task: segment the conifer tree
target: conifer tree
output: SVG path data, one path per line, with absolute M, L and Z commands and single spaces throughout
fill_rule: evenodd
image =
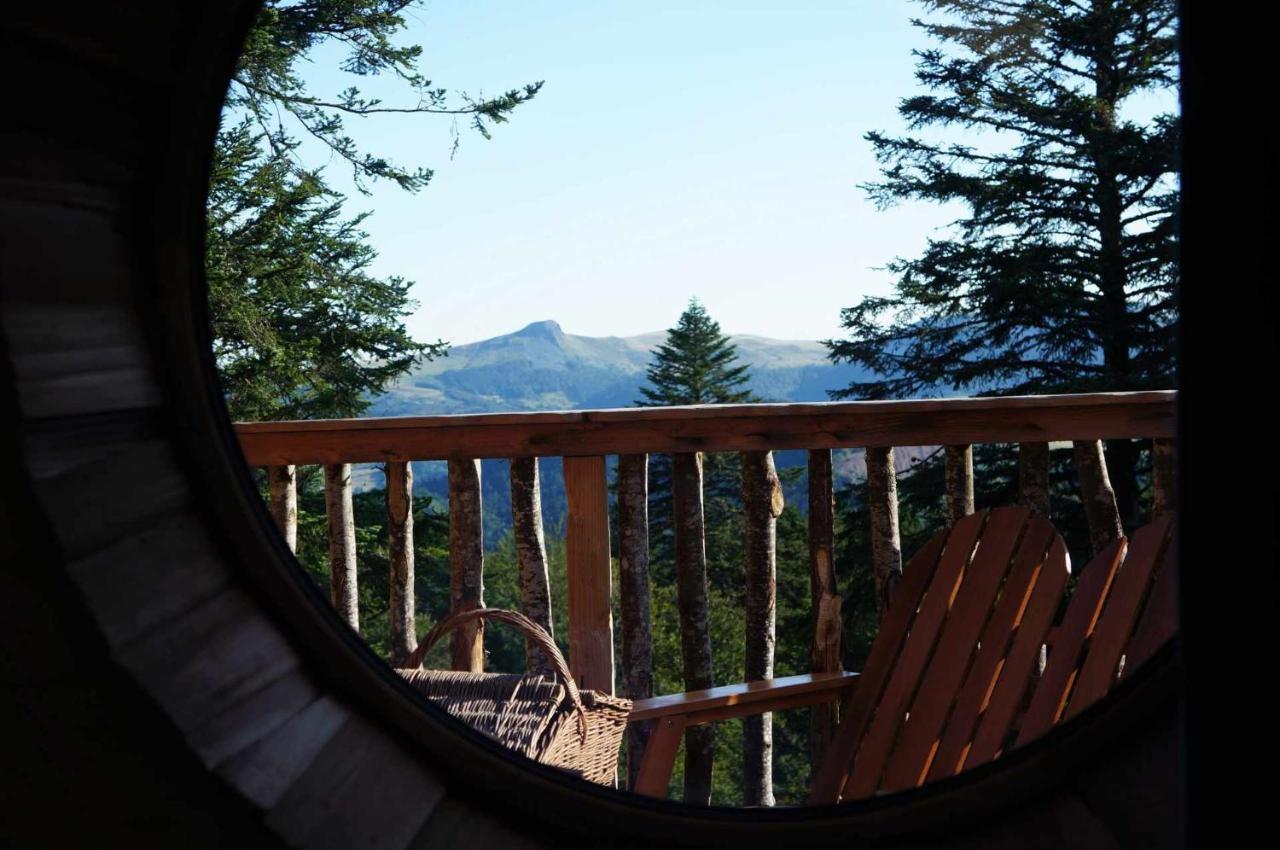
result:
M 834 397 L 908 397 L 947 390 L 986 394 L 1048 393 L 1169 388 L 1175 376 L 1177 150 L 1179 121 L 1172 113 L 1144 119 L 1130 106 L 1142 95 L 1171 94 L 1177 81 L 1174 0 L 920 0 L 935 19 L 915 23 L 941 46 L 917 52 L 917 78 L 927 92 L 903 99 L 898 109 L 909 128 L 907 136 L 868 133 L 884 179 L 865 188 L 881 206 L 904 200 L 959 203 L 966 211 L 945 238 L 932 239 L 919 257 L 896 259 L 887 267 L 897 275 L 896 290 L 888 297 L 868 297 L 841 312 L 848 338 L 828 343 L 833 360 L 861 363 L 881 377 L 833 392 Z M 1136 450 L 1127 440 L 1107 445 L 1113 483 L 1127 524 L 1137 519 Z
M 748 366 L 737 363 L 737 349 L 695 296 L 691 300 L 675 326 L 667 331 L 667 340 L 656 348 L 645 376 L 652 386 L 639 389 L 645 399 L 636 401 L 638 405 L 649 406 L 744 403 L 753 400 L 753 394 L 744 386 L 749 382 Z
M 454 148 L 458 145 L 457 119 L 464 116 L 483 137 L 539 91 L 540 82 L 487 98 L 451 92 L 432 83 L 420 70 L 421 46 L 400 43 L 413 0 L 266 0 L 248 36 L 228 90 L 214 155 L 207 219 L 207 272 L 215 352 L 230 413 L 236 420 L 357 416 L 387 383 L 418 360 L 442 354 L 446 344 L 414 342 L 401 321 L 415 306 L 408 293 L 412 284 L 399 276 L 375 277 L 368 270 L 376 255 L 360 226 L 367 214 L 345 214 L 345 197 L 324 182 L 324 164 L 307 164 L 300 138 L 319 144 L 328 160 L 346 167 L 357 190 L 367 194 L 372 183 L 385 180 L 413 193 L 425 187 L 433 174 L 429 168 L 401 164 L 358 144 L 346 124 L 376 115 L 447 116 L 454 122 Z M 312 91 L 302 71 L 307 63 L 340 49 L 339 66 L 354 82 L 380 75 L 399 82 L 404 100 L 384 103 L 352 86 L 334 93 Z

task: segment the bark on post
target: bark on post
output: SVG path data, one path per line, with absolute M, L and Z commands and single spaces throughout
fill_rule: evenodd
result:
M 971 445 L 949 445 L 944 448 L 944 457 L 946 520 L 948 526 L 953 525 L 962 518 L 973 513 L 975 508 L 974 495 L 973 452 Z
M 511 458 L 509 475 L 514 537 L 520 582 L 523 613 L 554 637 L 547 559 L 541 509 L 539 463 L 536 457 Z M 530 640 L 526 640 L 526 670 L 531 673 L 552 673 L 552 667 L 546 653 Z
M 474 459 L 450 459 L 448 463 L 448 476 L 450 531 L 450 613 L 483 607 L 483 546 L 480 460 Z M 483 621 L 477 620 L 462 626 L 452 633 L 450 646 L 452 670 L 483 673 L 484 662 L 483 641 Z
M 653 696 L 651 617 L 649 570 L 648 521 L 648 456 L 642 455 L 620 455 L 617 476 L 617 505 L 619 532 L 619 570 L 622 635 L 622 664 L 624 675 L 624 696 L 634 700 Z M 636 723 L 626 726 L 628 788 L 633 789 L 649 736 L 649 724 Z
M 776 640 L 776 521 L 784 506 L 782 487 L 776 471 L 772 452 L 743 452 L 741 458 L 741 482 L 746 538 L 746 572 L 745 679 L 747 682 L 773 678 Z M 743 803 L 749 806 L 773 806 L 775 802 L 772 784 L 772 714 L 767 713 L 743 717 L 742 772 Z
M 709 629 L 702 481 L 702 455 L 698 453 L 680 453 L 672 455 L 673 510 L 678 602 L 685 690 L 690 691 L 714 687 Z M 685 734 L 684 802 L 697 805 L 709 805 L 710 799 L 713 747 L 713 729 L 709 724 L 689 727 Z
M 325 490 L 330 562 L 331 600 L 339 614 L 355 631 L 359 629 L 356 547 L 350 464 L 325 465 Z
M 386 488 L 385 493 L 389 551 L 389 640 L 393 666 L 402 668 L 416 647 L 415 608 L 414 582 L 415 578 L 413 509 L 412 491 L 413 477 L 411 465 L 407 462 L 388 462 L 386 466 Z
M 291 551 L 296 553 L 297 539 L 297 497 L 296 468 L 293 464 L 285 466 L 272 466 L 267 468 L 270 494 L 270 509 L 273 518 Z
M 874 573 L 876 585 L 878 614 L 883 618 L 902 575 L 902 560 L 899 527 L 896 476 L 894 456 L 892 447 L 870 447 L 865 450 L 871 524 Z
M 1018 467 L 1019 503 L 1048 518 L 1050 515 L 1049 450 L 1049 444 L 1045 442 L 1028 442 L 1019 444 Z
M 1124 533 L 1114 491 L 1110 482 L 1101 440 L 1074 442 L 1074 457 L 1081 488 L 1082 499 L 1088 523 L 1092 550 L 1095 555 Z
M 1152 520 L 1170 514 L 1176 511 L 1176 494 L 1175 473 L 1176 461 L 1174 440 L 1161 438 L 1153 440 L 1152 451 L 1153 502 L 1151 512 Z
M 841 648 L 841 603 L 834 572 L 834 543 L 835 509 L 831 450 L 811 450 L 808 455 L 808 534 L 811 598 L 811 671 L 816 672 L 833 672 L 842 669 Z M 811 776 L 824 757 L 838 722 L 838 703 L 813 706 L 811 713 Z

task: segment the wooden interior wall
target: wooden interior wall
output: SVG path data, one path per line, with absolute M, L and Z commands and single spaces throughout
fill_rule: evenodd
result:
M 683 813 L 676 804 L 628 798 L 519 765 L 413 699 L 287 563 L 287 551 L 252 493 L 228 423 L 220 420 L 200 319 L 201 186 L 221 91 L 254 6 L 252 2 L 31 3 L 0 21 L 0 72 L 10 83 L 0 131 L 0 457 L 5 473 L 0 531 L 0 626 L 4 640 L 0 726 L 7 771 L 21 791 L 0 801 L 0 845 L 65 846 L 84 830 L 110 846 L 261 846 L 269 835 L 282 845 L 310 847 L 546 846 L 624 844 L 846 845 L 877 836 L 885 847 L 1176 846 L 1178 655 L 1168 651 L 1101 707 L 987 770 L 905 796 L 898 805 L 856 805 L 817 812 Z

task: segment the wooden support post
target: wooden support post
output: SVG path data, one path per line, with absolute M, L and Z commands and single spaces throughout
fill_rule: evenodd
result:
M 633 789 L 635 793 L 665 799 L 682 733 L 687 731 L 683 716 L 657 718 L 652 724 L 650 743 L 641 762 Z M 688 729 L 704 728 L 695 726 Z
M 605 459 L 600 456 L 564 458 L 564 477 L 568 507 L 566 535 L 566 553 L 568 581 L 570 668 L 580 687 L 599 691 L 610 695 L 614 694 L 614 661 L 612 625 L 610 543 Z
M 352 501 L 351 464 L 325 465 L 325 490 L 330 562 L 331 600 L 339 615 L 355 630 L 359 631 L 359 621 L 355 527 Z
M 834 542 L 835 512 L 832 455 L 828 448 L 808 452 L 808 535 L 811 597 L 811 671 L 817 673 L 838 671 L 842 668 L 841 649 L 841 601 L 834 574 Z M 838 702 L 812 706 L 811 712 L 811 775 L 824 757 L 838 722 Z
M 709 625 L 702 482 L 702 455 L 698 453 L 672 454 L 672 475 L 675 555 L 684 681 L 686 691 L 709 689 L 714 686 Z M 692 726 L 685 731 L 684 803 L 707 806 L 710 801 L 713 749 L 713 729 L 708 726 Z
M 554 636 L 547 558 L 541 510 L 539 465 L 537 457 L 525 457 L 511 458 L 509 478 L 514 537 L 520 582 L 523 613 Z M 526 639 L 526 671 L 552 673 L 550 660 L 541 648 L 531 640 Z
M 624 695 L 633 700 L 653 697 L 651 617 L 649 571 L 648 520 L 648 456 L 642 455 L 620 455 L 617 476 L 620 599 L 622 626 L 622 663 L 624 679 Z M 645 754 L 650 732 L 649 723 L 628 724 L 626 733 L 628 788 L 636 791 L 640 768 Z
M 389 568 L 389 641 L 393 667 L 403 667 L 416 647 L 414 534 L 412 489 L 414 476 L 409 462 L 388 462 L 386 466 L 386 484 L 385 497 L 387 517 Z
M 973 446 L 967 445 L 947 445 L 944 450 L 945 456 L 944 460 L 946 520 L 948 526 L 954 525 L 958 520 L 973 513 L 975 509 L 974 498 Z
M 451 459 L 448 463 L 450 562 L 451 571 L 450 590 L 451 613 L 483 607 L 483 539 L 480 460 L 474 459 Z M 452 669 L 457 671 L 484 672 L 483 621 L 477 620 L 460 627 L 452 633 L 450 646 Z
M 1175 473 L 1176 463 L 1175 444 L 1172 439 L 1157 438 L 1152 441 L 1152 479 L 1153 497 L 1151 515 L 1153 520 L 1175 512 L 1176 508 L 1176 494 Z
M 1018 445 L 1018 471 L 1019 503 L 1048 518 L 1050 514 L 1049 443 L 1044 442 L 1025 442 Z
M 746 570 L 745 681 L 773 679 L 776 639 L 776 522 L 784 507 L 783 493 L 771 452 L 743 452 L 741 456 L 741 484 L 746 542 Z M 743 718 L 742 765 L 743 804 L 750 806 L 772 806 L 775 802 L 772 784 L 772 713 L 752 714 Z
M 1080 482 L 1082 499 L 1089 527 L 1091 545 L 1094 555 L 1123 535 L 1123 528 L 1113 488 L 1109 479 L 1102 442 L 1098 440 L 1074 442 L 1075 463 Z
M 877 592 L 878 614 L 883 618 L 902 575 L 902 560 L 898 513 L 896 476 L 893 449 L 889 447 L 867 447 L 866 452 L 866 465 L 868 484 L 868 496 L 871 524 L 874 574 Z
M 297 545 L 297 480 L 296 467 L 292 465 L 267 467 L 270 496 L 270 509 L 273 518 L 291 551 L 296 553 Z

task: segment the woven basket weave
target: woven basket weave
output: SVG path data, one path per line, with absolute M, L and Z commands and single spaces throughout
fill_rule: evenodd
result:
M 632 701 L 578 688 L 561 653 L 545 630 L 519 612 L 496 609 L 472 609 L 449 616 L 432 628 L 408 660 L 408 668 L 396 671 L 418 691 L 456 717 L 513 750 L 539 762 L 561 768 L 587 780 L 612 786 L 621 742 Z M 554 668 L 556 678 L 530 674 L 498 674 L 442 671 L 417 669 L 428 650 L 444 635 L 475 619 L 490 619 L 513 625 L 542 648 Z

